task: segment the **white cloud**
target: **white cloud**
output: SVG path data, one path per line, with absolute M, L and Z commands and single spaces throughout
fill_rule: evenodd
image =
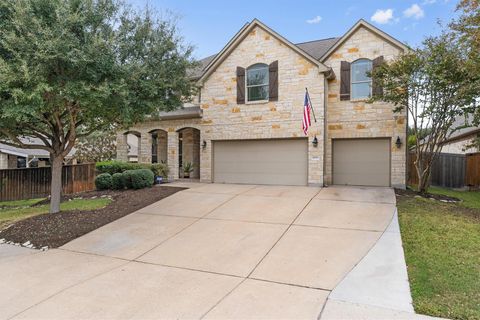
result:
M 422 5 L 429 5 L 434 4 L 438 1 L 436 0 L 424 0 L 422 3 Z
M 307 23 L 310 24 L 318 24 L 322 19 L 322 17 L 318 15 L 317 16 L 311 19 L 306 20 Z
M 405 17 L 410 18 L 420 19 L 420 18 L 424 17 L 424 12 L 422 8 L 417 4 L 413 4 L 412 6 L 406 9 L 403 13 Z
M 393 9 L 387 9 L 385 10 L 381 9 L 377 9 L 375 13 L 372 15 L 371 20 L 379 24 L 386 24 L 390 22 L 394 18 L 393 15 Z

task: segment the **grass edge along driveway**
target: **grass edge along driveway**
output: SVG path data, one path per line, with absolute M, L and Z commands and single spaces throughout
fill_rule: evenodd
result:
M 47 213 L 49 212 L 49 204 L 35 206 L 35 204 L 45 199 L 43 198 L 38 199 L 33 199 L 14 201 L 10 201 L 0 202 L 0 230 L 9 225 L 15 222 L 34 216 Z M 95 199 L 75 199 L 61 203 L 61 211 L 82 210 L 91 210 L 106 207 L 112 200 L 108 198 L 97 198 Z
M 403 244 L 405 253 L 415 311 L 422 314 L 455 319 L 480 319 L 480 192 L 467 192 L 433 188 L 432 193 L 443 194 L 464 200 L 459 203 L 445 203 L 440 201 L 411 196 L 397 196 L 397 204 Z

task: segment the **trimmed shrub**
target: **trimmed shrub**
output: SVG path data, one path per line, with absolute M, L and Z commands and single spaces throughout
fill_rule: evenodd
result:
M 103 190 L 110 189 L 112 186 L 112 176 L 108 173 L 102 173 L 95 178 L 95 185 L 98 190 Z
M 133 171 L 135 170 L 126 170 L 128 171 L 124 171 L 122 174 L 123 181 L 125 188 L 130 189 L 132 189 L 132 176 L 134 175 Z
M 169 170 L 166 163 L 146 164 L 134 163 L 119 161 L 105 161 L 96 163 L 96 168 L 99 173 L 108 173 L 112 175 L 116 173 L 122 173 L 129 170 L 149 169 L 157 176 L 162 176 L 165 181 L 168 177 Z
M 123 174 L 117 172 L 112 175 L 112 188 L 118 190 L 123 190 L 125 187 L 125 180 Z
M 154 182 L 154 175 L 152 171 L 148 169 L 137 169 L 135 170 L 127 170 L 122 174 L 124 183 L 127 188 L 140 189 L 152 186 Z
M 148 169 L 140 169 L 136 170 L 133 170 L 134 174 L 131 176 L 132 186 L 133 189 L 140 189 L 153 186 L 154 180 L 154 175 L 152 171 Z
M 112 175 L 115 173 L 122 173 L 128 170 L 132 170 L 145 168 L 145 165 L 136 163 L 132 163 L 120 161 L 103 161 L 105 162 L 100 162 L 96 163 L 96 168 L 98 172 L 103 173 L 108 173 Z

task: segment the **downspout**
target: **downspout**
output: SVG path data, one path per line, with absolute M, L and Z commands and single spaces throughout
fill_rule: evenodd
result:
M 323 186 L 326 186 L 325 179 L 326 173 L 326 169 L 327 139 L 327 113 L 328 93 L 328 82 L 327 77 L 324 76 L 324 108 L 323 113 L 324 117 L 323 134 L 323 144 L 324 142 L 323 151 Z

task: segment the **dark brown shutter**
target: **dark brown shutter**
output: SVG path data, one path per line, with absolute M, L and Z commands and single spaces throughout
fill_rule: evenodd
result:
M 350 100 L 350 90 L 351 82 L 350 63 L 345 61 L 341 61 L 341 65 L 340 76 L 341 80 L 340 87 L 340 100 Z
M 383 95 L 383 89 L 374 78 L 374 81 L 372 81 L 372 92 L 373 96 L 379 96 Z M 384 62 L 384 58 L 383 56 L 379 56 L 373 60 L 372 67 L 373 70 L 378 67 Z
M 239 67 L 238 66 L 236 71 L 237 89 L 237 104 L 244 104 L 245 102 L 245 68 Z
M 276 60 L 269 65 L 269 101 L 278 101 L 278 60 Z

